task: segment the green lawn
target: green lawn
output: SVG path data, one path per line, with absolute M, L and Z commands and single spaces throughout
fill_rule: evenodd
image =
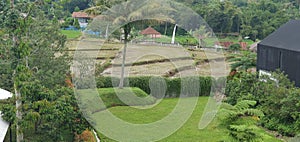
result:
M 67 39 L 75 39 L 81 36 L 81 31 L 67 30 L 61 30 L 62 34 L 66 35 L 67 37 Z
M 206 128 L 203 130 L 198 130 L 198 124 L 204 109 L 206 103 L 209 97 L 199 97 L 198 102 L 194 111 L 191 116 L 185 124 L 177 131 L 168 137 L 160 141 L 171 141 L 169 142 L 178 141 L 193 141 L 210 142 L 225 141 L 229 141 L 228 138 L 226 129 L 218 125 L 218 120 L 216 119 Z M 169 114 L 174 108 L 178 101 L 178 98 L 172 98 L 170 99 L 166 99 L 162 100 L 159 104 L 154 107 L 150 109 L 139 109 L 126 106 L 122 106 L 110 108 L 109 111 L 121 119 L 131 123 L 140 124 L 145 124 L 157 121 L 163 118 Z M 279 142 L 279 140 L 268 134 L 262 129 L 260 130 L 264 135 L 264 142 Z M 100 136 L 102 141 L 113 141 L 102 134 L 98 133 Z M 190 98 L 184 98 L 187 99 L 192 99 Z M 102 120 L 97 120 L 100 121 Z

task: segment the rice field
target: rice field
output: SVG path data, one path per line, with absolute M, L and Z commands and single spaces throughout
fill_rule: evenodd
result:
M 125 74 L 128 76 L 139 76 L 152 75 L 161 76 L 165 75 L 169 72 L 173 72 L 177 69 L 178 71 L 173 76 L 192 75 L 215 76 L 224 76 L 228 74 L 230 69 L 229 65 L 225 61 L 225 55 L 221 52 L 213 50 L 202 50 L 198 49 L 192 50 L 188 50 L 187 48 L 179 47 L 174 47 L 154 45 L 148 45 L 128 44 L 126 55 L 126 63 Z M 82 56 L 87 57 L 93 59 L 97 59 L 96 62 L 101 64 L 105 62 L 109 59 L 111 59 L 112 66 L 106 69 L 103 73 L 103 75 L 115 76 L 119 76 L 121 72 L 122 56 L 122 50 L 124 45 L 119 43 L 106 43 L 102 45 L 103 41 L 96 39 L 83 39 L 76 41 L 69 41 L 68 44 L 69 49 L 75 51 L 70 51 L 73 55 L 77 50 L 77 54 L 82 54 Z

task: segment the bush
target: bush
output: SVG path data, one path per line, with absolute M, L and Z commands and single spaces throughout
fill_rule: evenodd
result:
M 188 45 L 195 46 L 199 44 L 197 39 L 193 38 L 195 37 L 187 36 L 177 36 L 176 38 L 176 42 L 177 42 L 182 45 Z
M 149 94 L 151 94 L 150 81 L 152 79 L 163 78 L 161 79 L 165 80 L 167 90 L 166 91 L 166 97 L 179 97 L 181 92 L 185 95 L 191 96 L 195 96 L 194 92 L 187 92 L 190 91 L 198 91 L 193 89 L 199 87 L 199 92 L 198 96 L 209 96 L 211 91 L 213 81 L 214 82 L 215 82 L 212 77 L 191 77 L 175 78 L 155 77 L 145 76 L 141 76 L 139 77 L 133 77 L 125 78 L 124 81 L 124 86 L 127 87 L 137 87 Z M 97 88 L 103 88 L 118 87 L 119 81 L 121 79 L 114 77 L 105 77 L 101 76 L 96 78 L 97 86 Z M 186 83 L 185 87 L 182 87 L 182 82 L 186 82 Z M 199 83 L 193 84 L 195 83 L 189 84 L 191 82 L 196 82 L 194 81 L 199 81 Z M 195 85 L 199 85 L 200 86 L 195 86 Z
M 227 103 L 234 104 L 238 101 L 247 99 L 250 100 L 254 100 L 258 102 L 256 107 L 263 111 L 265 115 L 262 119 L 262 125 L 267 128 L 273 130 L 279 131 L 282 135 L 293 136 L 300 132 L 300 112 L 299 114 L 300 106 L 300 89 L 295 87 L 293 83 L 282 73 L 276 72 L 272 73 L 273 81 L 270 77 L 264 76 L 257 79 L 257 74 L 248 73 L 244 72 L 239 74 L 239 75 L 228 81 L 225 93 L 227 97 Z M 278 81 L 274 81 L 275 78 Z
M 240 48 L 242 48 L 240 44 L 236 43 L 237 44 L 233 44 L 229 46 L 229 50 L 232 51 L 238 51 L 242 49 Z
M 77 90 L 76 93 L 76 97 L 80 105 L 82 110 L 88 115 L 88 114 L 92 114 L 106 109 L 111 107 L 118 106 L 137 106 L 150 105 L 155 103 L 156 101 L 154 97 L 150 96 L 139 88 L 125 88 L 121 89 L 115 88 L 101 88 L 97 90 L 98 92 L 92 89 L 87 89 Z
M 86 130 L 81 133 L 83 134 L 77 135 L 75 137 L 75 142 L 82 142 L 80 141 L 89 142 L 96 142 L 94 135 L 92 132 L 93 131 L 87 130 Z
M 148 96 L 148 94 L 138 88 L 125 88 L 121 89 L 115 88 L 102 88 L 98 89 L 100 96 L 104 103 L 106 107 L 120 106 L 124 106 L 131 105 L 129 106 L 148 105 L 153 104 L 155 103 L 155 99 L 152 97 Z

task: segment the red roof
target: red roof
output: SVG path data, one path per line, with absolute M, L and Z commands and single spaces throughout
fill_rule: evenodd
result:
M 146 35 L 161 35 L 161 33 L 160 33 L 151 27 L 148 27 L 148 28 L 142 31 L 141 34 Z
M 81 12 L 73 12 L 72 17 L 75 18 L 91 18 L 87 13 Z

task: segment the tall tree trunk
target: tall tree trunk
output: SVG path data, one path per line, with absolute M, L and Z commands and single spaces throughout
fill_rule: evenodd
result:
M 105 36 L 106 40 L 108 39 L 108 36 L 109 24 L 107 24 Z
M 12 128 L 11 130 L 12 125 L 11 122 L 9 125 L 10 133 L 9 131 L 10 135 L 10 142 L 12 142 Z
M 21 101 L 20 96 L 21 98 L 21 93 L 19 92 L 17 87 L 15 83 L 14 87 L 16 98 L 17 98 L 16 103 L 16 109 L 17 107 L 16 116 L 17 120 L 16 129 L 17 138 L 17 142 L 22 142 L 23 140 L 23 134 L 20 129 L 20 126 L 18 124 L 19 120 L 23 119 L 22 118 L 22 114 L 20 110 L 19 110 L 22 104 Z
M 164 35 L 167 35 L 167 29 L 168 23 L 166 21 L 165 26 L 165 30 Z
M 23 134 L 20 129 L 20 126 L 18 124 L 19 120 L 23 119 L 22 118 L 22 115 L 20 109 L 19 111 L 19 106 L 20 108 L 22 104 L 21 101 L 20 96 L 21 98 L 21 94 L 15 83 L 14 84 L 14 89 L 17 100 L 16 101 L 16 109 L 17 107 L 16 114 L 17 121 L 16 126 L 16 141 L 18 142 L 22 142 L 23 140 Z M 12 37 L 13 43 L 13 47 L 15 47 L 17 43 L 17 38 L 15 34 L 13 34 Z M 10 3 L 11 9 L 14 9 L 14 0 L 10 0 Z M 14 75 L 16 72 L 17 71 L 14 71 Z
M 127 25 L 124 26 L 124 46 L 122 54 L 123 57 L 122 62 L 121 76 L 119 86 L 120 89 L 123 89 L 124 85 L 124 80 L 125 68 L 126 52 L 128 40 L 128 36 L 129 36 L 131 30 L 131 26 L 127 24 Z
M 14 0 L 10 0 L 10 5 L 12 10 L 14 7 Z

